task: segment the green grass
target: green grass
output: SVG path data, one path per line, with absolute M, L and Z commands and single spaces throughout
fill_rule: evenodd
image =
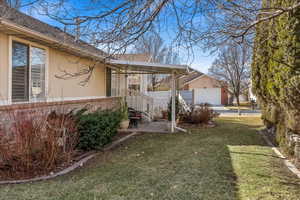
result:
M 300 181 L 284 167 L 282 161 L 273 154 L 271 148 L 265 145 L 261 137 L 255 132 L 262 126 L 259 118 L 242 118 L 238 119 L 230 118 L 220 118 L 216 128 L 194 130 L 191 134 L 180 133 L 167 135 L 159 134 L 149 134 L 138 136 L 112 152 L 101 154 L 86 166 L 68 175 L 48 181 L 29 184 L 4 186 L 0 186 L 0 200 L 36 199 L 41 200 L 47 199 L 68 200 L 102 199 L 117 200 L 127 199 L 131 200 L 154 199 L 172 200 L 181 199 L 188 200 L 197 199 L 212 200 L 241 199 L 250 200 L 254 199 L 287 200 L 300 199 Z

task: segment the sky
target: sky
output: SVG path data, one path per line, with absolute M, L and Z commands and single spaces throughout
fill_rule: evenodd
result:
M 188 65 L 193 68 L 204 73 L 207 73 L 209 68 L 214 60 L 216 56 L 212 55 L 208 52 L 204 52 L 202 48 L 200 47 L 196 47 L 193 51 L 193 56 L 189 56 L 187 50 L 185 49 L 180 49 L 178 53 L 179 53 L 181 64 L 185 64 Z M 38 14 L 38 12 L 36 11 L 29 11 L 28 9 L 24 8 L 22 11 L 48 24 L 62 28 L 62 26 L 58 23 L 56 21 L 52 20 L 46 16 Z M 165 34 L 163 33 L 159 35 L 162 37 L 167 45 L 170 37 L 169 34 L 172 34 L 172 28 L 171 26 L 169 33 Z M 78 2 L 84 2 L 86 1 L 71 0 L 69 1 L 77 6 L 82 4 Z
M 216 57 L 215 55 L 211 55 L 211 54 L 207 52 L 203 52 L 200 48 L 194 50 L 194 58 L 191 60 L 186 62 L 184 61 L 183 62 L 182 64 L 187 64 L 193 68 L 199 71 L 204 73 L 208 73 L 208 68 L 209 68 Z M 183 51 L 180 55 L 182 58 L 183 59 L 181 60 L 186 60 L 188 56 L 184 55 L 184 53 Z

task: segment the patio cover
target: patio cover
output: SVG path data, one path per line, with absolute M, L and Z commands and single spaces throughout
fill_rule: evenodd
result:
M 151 74 L 155 73 L 160 74 L 173 74 L 171 73 L 179 74 L 183 74 L 188 72 L 188 66 L 186 65 L 181 65 L 163 64 L 159 63 L 141 62 L 136 61 L 118 60 L 110 60 L 106 63 L 120 70 L 129 72 L 128 71 L 140 73 L 147 73 Z
M 181 131 L 186 131 L 176 126 L 175 104 L 176 89 L 176 85 L 175 80 L 176 80 L 176 76 L 184 74 L 187 74 L 188 72 L 189 67 L 186 65 L 179 65 L 163 64 L 159 63 L 139 62 L 135 61 L 119 60 L 110 60 L 110 61 L 106 63 L 111 66 L 113 69 L 117 70 L 117 73 L 122 73 L 126 74 L 130 73 L 161 74 L 171 74 L 172 76 L 172 94 L 172 104 L 171 108 L 172 112 L 171 117 L 171 132 L 174 132 L 176 128 L 177 129 Z

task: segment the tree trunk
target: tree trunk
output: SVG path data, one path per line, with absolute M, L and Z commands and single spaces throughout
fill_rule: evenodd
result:
M 239 95 L 236 95 L 236 101 L 238 109 L 238 115 L 241 115 L 240 104 L 240 102 Z

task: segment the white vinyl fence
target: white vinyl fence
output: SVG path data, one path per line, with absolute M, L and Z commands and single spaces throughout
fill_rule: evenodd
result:
M 150 91 L 152 92 L 148 92 L 147 95 L 153 98 L 153 103 L 154 115 L 159 116 L 160 116 L 162 111 L 168 109 L 168 105 L 170 101 L 171 97 L 171 91 Z M 182 103 L 185 110 L 188 110 L 189 108 L 187 105 L 186 100 L 183 96 L 182 95 L 182 91 L 180 91 L 179 101 Z M 190 101 L 191 101 L 192 93 L 190 94 L 183 92 L 184 96 L 189 98 L 187 100 Z M 187 92 L 189 92 L 188 90 Z
M 171 91 L 150 91 L 152 92 L 148 92 L 147 95 L 153 98 L 153 102 L 154 110 L 167 110 L 169 101 L 170 101 L 171 95 Z
M 191 105 L 193 104 L 193 91 L 186 90 L 182 90 L 181 89 L 180 94 L 184 100 L 185 100 L 186 104 Z

